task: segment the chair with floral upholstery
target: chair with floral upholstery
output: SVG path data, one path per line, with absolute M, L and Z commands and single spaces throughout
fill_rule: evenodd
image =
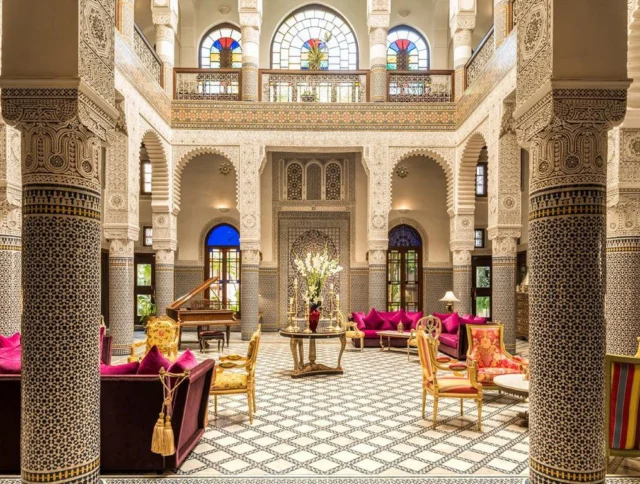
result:
M 638 351 L 634 357 L 606 354 L 606 417 L 607 465 L 609 465 L 609 456 L 616 456 L 626 458 L 640 457 L 640 336 L 638 340 L 639 344 Z
M 528 362 L 523 358 L 509 354 L 505 349 L 503 340 L 504 328 L 501 323 L 496 322 L 496 324 L 466 325 L 468 341 L 467 362 L 475 361 L 477 368 L 477 381 L 483 385 L 484 389 L 500 389 L 493 382 L 493 378 L 498 375 L 525 373 Z
M 257 329 L 252 336 L 249 344 L 246 356 L 234 355 L 222 356 L 214 374 L 214 379 L 211 387 L 210 394 L 214 396 L 214 415 L 217 415 L 217 401 L 218 395 L 236 394 L 243 393 L 247 393 L 248 410 L 250 423 L 253 423 L 253 414 L 256 410 L 255 379 L 255 371 L 261 335 L 261 324 L 259 324 Z M 243 370 L 241 371 L 230 371 L 232 370 Z
M 346 331 L 346 338 L 355 339 L 360 339 L 360 349 L 362 353 L 364 346 L 364 341 L 365 333 L 359 329 L 355 321 L 348 321 L 346 316 L 339 310 L 335 312 L 338 326 Z
M 152 346 L 157 346 L 160 351 L 165 357 L 171 361 L 175 361 L 178 355 L 178 343 L 180 336 L 180 325 L 170 317 L 165 315 L 158 317 L 153 317 L 148 320 L 146 326 L 146 339 L 141 341 L 136 342 L 130 345 L 130 355 L 127 361 L 132 362 L 138 361 L 151 350 Z M 146 347 L 142 356 L 136 354 L 136 350 L 141 347 Z
M 478 424 L 478 431 L 482 431 L 482 411 L 483 385 L 477 382 L 475 362 L 468 362 L 457 369 L 465 373 L 455 371 L 453 376 L 439 376 L 437 371 L 454 371 L 455 365 L 446 366 L 442 365 L 437 361 L 437 352 L 438 342 L 433 336 L 425 332 L 421 325 L 417 330 L 416 338 L 422 373 L 422 416 L 424 420 L 427 393 L 431 394 L 434 400 L 433 415 L 433 427 L 437 427 L 437 418 L 438 402 L 440 398 L 455 398 L 460 399 L 460 414 L 464 416 L 463 399 L 472 399 L 477 402 Z

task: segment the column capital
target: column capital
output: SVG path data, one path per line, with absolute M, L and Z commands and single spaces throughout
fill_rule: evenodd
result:
M 386 248 L 382 249 L 378 248 L 379 249 L 369 249 L 368 254 L 368 261 L 369 265 L 386 265 L 386 258 L 387 260 L 386 254 L 387 250 Z
M 128 238 L 110 239 L 109 254 L 110 257 L 133 258 L 134 254 L 134 240 Z
M 155 249 L 156 255 L 156 263 L 158 264 L 173 265 L 175 260 L 175 251 L 171 249 Z
M 474 246 L 474 213 L 455 213 L 450 216 L 450 244 L 451 250 L 455 250 L 459 248 L 466 250 L 473 250 Z
M 494 231 L 489 238 L 492 242 L 492 255 L 495 257 L 515 257 L 517 254 L 517 241 L 518 237 L 515 236 L 515 231 L 504 231 L 502 232 Z M 519 231 L 517 231 L 518 235 L 519 237 Z
M 608 200 L 607 207 L 607 238 L 630 237 L 636 237 L 640 236 L 640 187 L 633 189 L 618 189 L 614 200 Z
M 16 237 L 21 237 L 22 225 L 22 212 L 21 205 L 19 205 L 12 203 L 6 199 L 0 201 L 0 235 L 8 235 Z
M 475 29 L 476 19 L 476 11 L 465 11 L 456 14 L 451 17 L 449 22 L 450 28 L 452 35 L 458 32 L 463 31 L 472 31 Z
M 467 265 L 471 265 L 471 249 L 467 248 L 461 248 L 452 248 L 453 260 L 453 266 Z
M 240 11 L 239 16 L 239 22 L 241 27 L 250 27 L 259 30 L 261 29 L 262 19 L 261 13 L 256 10 L 249 10 L 245 9 Z
M 242 255 L 242 262 L 241 260 L 242 265 L 254 265 L 256 266 L 260 264 L 261 258 L 261 252 L 257 249 L 241 249 Z
M 153 249 L 156 250 L 175 251 L 177 248 L 177 230 L 176 226 L 177 222 L 177 217 L 173 213 L 165 212 L 154 212 L 152 219 L 153 241 Z
M 156 26 L 169 26 L 176 34 L 179 20 L 178 13 L 176 9 L 161 0 L 153 0 L 151 4 L 152 18 L 153 24 Z

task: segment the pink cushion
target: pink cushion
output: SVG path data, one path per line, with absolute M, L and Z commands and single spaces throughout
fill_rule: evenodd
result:
M 0 352 L 0 374 L 21 374 L 21 352 L 22 348 L 21 345 L 10 348 L 3 348 Z
M 442 322 L 453 314 L 459 314 L 456 312 L 452 313 L 433 313 L 433 316 L 440 319 Z
M 0 335 L 0 348 L 13 348 L 20 345 L 21 343 L 21 336 L 19 332 L 9 337 L 7 337 Z
M 480 317 L 474 317 L 473 319 L 473 323 L 476 324 L 486 324 L 487 320 L 486 318 Z
M 441 333 L 439 337 L 439 341 L 443 344 L 450 347 L 455 348 L 457 348 L 458 344 L 458 338 L 457 334 L 453 334 Z
M 397 327 L 397 326 L 401 321 L 402 323 L 405 328 L 410 328 L 409 327 L 413 321 L 407 314 L 403 308 L 402 308 L 391 318 L 391 322 Z
M 472 319 L 475 317 L 471 314 L 464 314 L 462 317 L 462 318 L 467 319 Z
M 187 349 L 183 354 L 181 354 L 171 366 L 168 371 L 171 373 L 181 373 L 187 370 L 194 368 L 198 365 L 198 361 L 195 356 L 191 351 L 192 350 Z
M 385 320 L 379 329 L 381 331 L 393 331 L 397 330 L 397 324 L 389 320 Z
M 473 316 L 469 317 L 463 316 L 464 317 L 460 317 L 459 320 L 460 324 L 475 324 L 473 320 Z
M 382 325 L 384 321 L 383 319 L 373 307 L 368 314 L 363 318 L 364 324 L 365 322 L 366 329 L 378 330 Z
M 420 312 L 406 312 L 407 316 L 411 319 L 411 322 L 410 329 L 416 329 L 417 325 L 417 323 L 420 319 L 424 317 L 424 312 L 422 311 L 418 311 Z
M 352 315 L 353 319 L 356 323 L 359 330 L 362 330 L 366 329 L 366 325 L 364 321 L 365 316 L 364 312 L 353 312 Z
M 137 374 L 148 375 L 155 375 L 159 374 L 161 368 L 167 370 L 171 367 L 171 362 L 163 356 L 155 344 L 149 352 L 148 352 L 140 363 Z
M 100 375 L 130 375 L 137 374 L 140 364 L 139 362 L 133 362 L 117 365 L 104 365 L 104 364 L 100 366 Z
M 377 311 L 378 315 L 384 320 L 390 320 L 400 311 L 391 311 L 389 312 Z
M 457 313 L 453 313 L 447 318 L 442 321 L 443 331 L 450 334 L 456 334 L 460 325 L 459 317 Z

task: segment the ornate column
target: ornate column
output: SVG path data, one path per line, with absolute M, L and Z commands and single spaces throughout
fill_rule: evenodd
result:
M 110 241 L 109 262 L 109 327 L 114 355 L 128 355 L 128 349 L 134 338 L 134 302 L 133 298 L 134 292 L 134 241 L 129 239 L 114 239 Z
M 265 156 L 264 146 L 253 144 L 243 144 L 240 149 L 240 159 L 238 173 L 238 207 L 240 218 L 241 279 L 241 334 L 243 340 L 249 340 L 252 334 L 257 328 L 259 316 L 259 275 L 260 251 L 260 178 L 261 166 Z
M 259 58 L 260 31 L 262 20 L 262 4 L 261 0 L 239 0 L 239 14 L 241 30 L 242 48 L 242 101 L 257 101 L 259 96 L 259 90 L 260 88 L 258 80 Z
M 134 24 L 135 0 L 116 0 L 117 16 L 117 27 L 125 41 L 133 48 L 134 44 Z
M 388 172 L 389 148 L 385 145 L 371 145 L 365 147 L 364 154 L 365 163 L 368 176 L 368 234 L 369 294 L 369 307 L 384 311 L 387 307 L 387 287 L 386 266 L 388 243 L 388 218 L 391 196 L 390 176 Z
M 387 50 L 387 39 L 390 20 L 390 8 L 391 0 L 379 0 L 374 2 L 368 1 L 368 20 L 369 34 L 370 56 L 370 102 L 383 102 L 387 100 L 387 64 L 386 60 Z
M 155 261 L 155 290 L 156 314 L 159 316 L 166 314 L 166 308 L 175 300 L 174 285 L 174 267 L 175 251 L 177 248 L 177 234 L 176 230 L 177 218 L 175 214 L 167 212 L 159 212 L 153 214 L 152 224 L 153 236 L 153 248 L 156 254 Z
M 607 130 L 622 120 L 625 113 L 628 82 L 626 66 L 627 28 L 627 2 L 602 2 L 587 0 L 578 24 L 572 4 L 561 0 L 525 0 L 518 3 L 517 108 L 515 113 L 518 141 L 529 145 L 532 174 L 530 184 L 528 261 L 529 265 L 530 349 L 530 479 L 533 484 L 548 484 L 572 482 L 604 483 L 606 471 L 605 440 L 605 354 L 606 348 L 604 307 L 606 263 L 605 257 L 606 235 L 605 205 L 606 191 Z M 576 82 L 575 65 L 587 65 L 594 49 L 607 64 L 585 68 Z M 554 42 L 552 32 L 571 31 L 572 42 Z M 572 335 L 579 335 L 579 342 L 569 342 Z M 565 61 L 569 55 L 575 61 L 570 66 Z M 576 55 L 575 45 L 581 45 L 580 53 Z M 575 378 L 588 372 L 589 378 Z
M 20 158 L 20 132 L 0 122 L 0 334 L 8 336 L 20 331 L 22 316 L 21 280 L 22 232 L 22 210 L 21 187 Z
M 510 6 L 511 0 L 494 0 L 494 44 L 496 49 L 503 43 L 509 33 L 509 28 Z
M 472 34 L 475 27 L 476 15 L 476 0 L 452 0 L 451 10 L 450 27 L 453 43 L 453 49 L 455 77 L 455 99 L 458 100 L 464 92 L 465 86 L 465 66 L 472 54 Z
M 609 184 L 607 192 L 607 212 L 606 285 L 605 312 L 607 332 L 607 353 L 634 355 L 637 350 L 637 338 L 640 334 L 640 293 L 638 283 L 640 275 L 640 172 L 637 167 L 640 160 L 640 128 L 619 128 L 611 131 L 609 139 L 609 151 L 612 156 L 609 161 Z
M 491 118 L 501 123 L 497 140 L 489 145 L 489 216 L 488 237 L 492 242 L 492 287 L 492 320 L 504 324 L 504 341 L 508 351 L 515 352 L 516 338 L 515 294 L 517 259 L 517 240 L 521 234 L 521 200 L 520 183 L 521 171 L 520 148 L 517 143 L 513 113 L 515 106 L 515 99 L 509 98 L 492 113 Z
M 471 252 L 474 248 L 474 216 L 471 208 L 463 209 L 457 208 L 462 213 L 454 214 L 450 213 L 450 247 L 452 252 L 453 272 L 453 291 L 455 295 L 460 301 L 454 304 L 454 308 L 460 315 L 473 313 L 471 295 L 472 275 L 471 256 Z
M 178 9 L 177 0 L 152 0 L 151 6 L 152 14 L 152 19 L 155 26 L 156 41 L 155 44 L 156 52 L 163 63 L 163 86 L 166 92 L 172 97 L 173 95 L 173 70 L 175 63 L 175 40 L 178 23 Z

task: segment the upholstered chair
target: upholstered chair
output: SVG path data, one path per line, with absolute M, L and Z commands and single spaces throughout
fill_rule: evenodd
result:
M 496 324 L 466 325 L 468 341 L 467 362 L 475 362 L 477 370 L 477 381 L 483 385 L 484 389 L 500 389 L 493 382 L 493 378 L 498 375 L 525 373 L 528 362 L 523 358 L 512 355 L 506 351 L 503 340 L 504 328 L 502 324 L 498 322 Z
M 346 331 L 346 338 L 356 339 L 360 339 L 360 349 L 362 353 L 364 346 L 364 341 L 365 333 L 359 329 L 355 321 L 348 321 L 346 316 L 339 309 L 336 313 L 336 317 L 338 326 Z
M 257 329 L 252 336 L 250 340 L 246 356 L 234 355 L 222 356 L 214 374 L 214 379 L 211 387 L 210 394 L 214 396 L 214 415 L 217 415 L 217 400 L 219 395 L 247 393 L 248 410 L 250 423 L 253 423 L 253 414 L 256 410 L 255 377 L 256 362 L 258 354 L 261 335 L 261 324 L 259 324 Z
M 477 402 L 478 424 L 478 431 L 482 431 L 482 409 L 483 385 L 477 382 L 475 363 L 459 364 L 459 368 L 452 364 L 447 366 L 441 365 L 437 360 L 437 340 L 425 331 L 423 327 L 419 327 L 416 336 L 418 350 L 422 372 L 422 416 L 424 420 L 427 393 L 431 394 L 434 400 L 433 413 L 433 427 L 437 427 L 437 415 L 439 398 L 455 398 L 460 399 L 460 414 L 464 416 L 463 399 L 472 399 Z M 439 371 L 449 372 L 454 370 L 465 372 L 461 374 L 457 372 L 450 376 L 438 376 Z
M 636 356 L 606 355 L 606 421 L 607 464 L 609 464 L 609 456 L 618 456 L 626 458 L 639 457 L 640 453 L 640 343 L 640 337 L 638 337 L 639 347 Z
M 161 353 L 168 359 L 173 362 L 178 357 L 178 343 L 180 335 L 180 325 L 168 316 L 164 315 L 159 317 L 153 317 L 148 320 L 146 327 L 146 339 L 141 341 L 136 342 L 130 345 L 130 355 L 128 359 L 129 362 L 139 361 L 142 357 L 136 354 L 136 350 L 142 347 L 146 348 L 143 356 L 148 353 L 153 346 L 157 346 Z

